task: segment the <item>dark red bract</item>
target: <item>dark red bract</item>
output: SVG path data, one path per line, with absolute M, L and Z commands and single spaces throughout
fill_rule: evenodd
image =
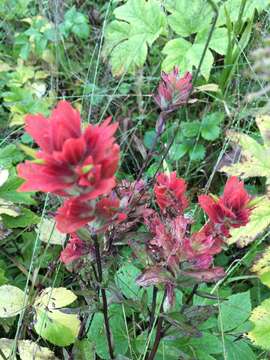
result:
M 60 261 L 64 263 L 64 264 L 68 264 L 78 259 L 83 255 L 84 255 L 85 250 L 84 243 L 76 234 L 72 234 L 70 239 L 69 240 L 67 245 L 63 251 L 61 253 L 60 257 Z

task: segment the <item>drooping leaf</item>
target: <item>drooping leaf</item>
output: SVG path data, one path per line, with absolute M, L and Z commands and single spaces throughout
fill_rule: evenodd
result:
M 250 291 L 245 291 L 247 292 L 238 293 L 230 296 L 227 300 L 222 303 L 220 307 L 219 320 L 219 325 L 223 327 L 223 331 L 229 331 L 234 329 L 245 322 L 248 318 L 250 314 L 251 308 Z
M 253 310 L 250 319 L 254 326 L 252 330 L 248 333 L 248 337 L 255 345 L 260 347 L 266 350 L 270 350 L 270 344 L 269 340 L 270 334 L 270 299 L 266 299 L 257 307 Z
M 67 346 L 75 342 L 79 332 L 80 326 L 80 321 L 78 318 L 77 314 L 69 313 L 67 309 L 63 309 L 63 307 L 68 305 L 75 301 L 77 297 L 73 292 L 64 288 L 47 288 L 41 292 L 41 293 L 36 299 L 34 303 L 35 315 L 35 319 L 34 328 L 39 335 L 53 344 L 60 346 Z
M 15 316 L 20 313 L 23 309 L 24 303 L 24 292 L 20 289 L 17 287 L 10 285 L 4 285 L 0 286 L 0 318 L 6 318 Z
M 267 286 L 270 287 L 270 247 L 269 247 L 265 249 L 262 255 L 253 265 L 251 270 L 256 273 L 259 277 L 262 283 Z
M 117 19 L 113 21 L 107 26 L 105 34 L 105 43 L 103 51 L 105 56 L 110 57 L 110 61 L 112 68 L 112 72 L 114 76 L 118 76 L 126 72 L 133 73 L 139 68 L 143 66 L 147 56 L 148 46 L 151 46 L 165 28 L 165 15 L 158 1 L 154 0 L 128 0 L 125 4 L 115 9 L 114 14 Z
M 239 247 L 243 247 L 247 245 L 256 239 L 259 235 L 263 234 L 265 230 L 269 227 L 270 223 L 270 200 L 265 196 L 260 198 L 251 213 L 250 219 L 249 223 L 245 226 L 240 228 L 235 228 L 230 230 L 231 237 L 227 239 L 227 243 L 230 245 L 236 242 Z

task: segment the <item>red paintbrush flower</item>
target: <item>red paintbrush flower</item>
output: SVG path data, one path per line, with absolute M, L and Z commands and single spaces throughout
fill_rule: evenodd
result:
M 57 211 L 55 218 L 57 225 L 58 230 L 64 233 L 72 233 L 76 231 L 87 224 L 95 219 L 95 201 L 83 201 L 78 198 L 73 198 L 71 199 L 67 199 L 63 204 Z
M 243 226 L 248 223 L 251 210 L 248 206 L 248 204 L 251 198 L 244 188 L 244 184 L 235 177 L 231 177 L 227 182 L 224 189 L 224 194 L 217 201 L 212 197 L 207 195 L 203 195 L 199 196 L 199 202 L 204 211 L 206 212 L 210 219 L 214 224 L 220 224 L 224 236 L 229 236 L 229 227 L 233 227 L 235 228 Z
M 185 195 L 186 188 L 186 184 L 184 180 L 180 178 L 177 178 L 176 172 L 173 172 L 168 175 L 164 173 L 158 175 L 156 183 L 154 187 L 154 191 L 157 203 L 162 211 L 168 211 L 172 214 L 178 215 L 183 213 L 188 205 L 188 201 Z
M 63 251 L 61 253 L 60 257 L 60 261 L 64 263 L 64 264 L 68 264 L 78 259 L 83 255 L 85 254 L 85 248 L 84 243 L 76 234 L 72 234 L 70 239 L 69 240 L 67 245 Z
M 174 69 L 169 73 L 162 72 L 162 79 L 158 86 L 157 95 L 154 97 L 155 101 L 162 111 L 169 111 L 167 112 L 173 111 L 182 106 L 186 103 L 191 92 L 192 88 L 192 75 L 187 71 L 184 76 L 180 77 L 178 68 L 174 66 Z
M 115 142 L 114 134 L 117 128 L 118 124 L 110 124 L 111 118 L 106 119 L 101 125 L 89 125 L 83 133 L 81 130 L 81 121 L 79 113 L 66 101 L 60 101 L 49 119 L 45 118 L 41 115 L 30 115 L 26 117 L 26 130 L 34 139 L 40 147 L 40 151 L 37 154 L 38 161 L 28 161 L 18 166 L 18 175 L 27 181 L 20 188 L 21 191 L 35 191 L 52 192 L 64 196 L 79 196 L 83 199 L 93 199 L 100 195 L 108 193 L 115 185 L 115 181 L 114 174 L 117 168 L 119 159 L 119 147 Z
M 108 197 L 100 199 L 97 203 L 95 200 L 87 201 L 82 200 L 78 197 L 67 199 L 61 207 L 57 210 L 56 221 L 58 230 L 64 233 L 72 233 L 78 230 L 88 224 L 96 232 L 105 231 L 111 224 L 120 222 L 126 219 L 126 214 L 119 212 L 120 200 L 110 194 Z

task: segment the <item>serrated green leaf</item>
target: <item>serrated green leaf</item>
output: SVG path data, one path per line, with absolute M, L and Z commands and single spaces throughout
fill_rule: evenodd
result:
M 250 319 L 254 326 L 254 328 L 248 333 L 248 337 L 255 345 L 260 347 L 266 350 L 270 350 L 270 344 L 269 340 L 270 334 L 270 299 L 266 299 L 266 300 L 262 302 L 260 306 L 256 307 L 252 312 Z
M 172 161 L 176 161 L 180 159 L 189 151 L 190 147 L 186 144 L 173 144 L 170 149 L 168 154 L 170 158 Z
M 190 138 L 197 137 L 200 131 L 201 127 L 201 123 L 198 121 L 192 121 L 190 122 L 183 122 L 181 123 L 181 127 L 184 136 Z
M 114 13 L 117 20 L 110 23 L 107 27 L 105 34 L 105 43 L 103 51 L 105 56 L 110 56 L 110 61 L 112 68 L 112 72 L 114 76 L 118 76 L 126 72 L 133 73 L 139 68 L 143 66 L 147 56 L 148 46 L 151 46 L 165 28 L 165 15 L 158 1 L 154 0 L 128 0 L 125 4 L 115 9 Z
M 195 144 L 193 148 L 189 150 L 189 156 L 191 161 L 196 161 L 203 160 L 205 156 L 206 151 L 204 145 L 200 144 Z
M 165 0 L 164 3 L 165 8 L 172 14 L 168 18 L 169 24 L 174 31 L 179 35 L 186 37 L 192 34 L 196 33 L 201 30 L 210 27 L 211 20 L 214 14 L 211 6 L 208 1 L 204 0 Z M 193 20 L 196 19 L 196 21 Z
M 260 201 L 256 205 L 254 209 L 252 210 L 249 222 L 246 226 L 239 228 L 235 228 L 230 230 L 231 237 L 227 239 L 227 243 L 230 245 L 236 242 L 238 246 L 243 247 L 247 245 L 256 239 L 260 235 L 269 227 L 270 223 L 270 200 L 266 197 L 261 197 Z
M 20 289 L 17 287 L 10 285 L 4 285 L 0 286 L 0 318 L 6 318 L 15 316 L 20 313 L 23 309 L 24 305 L 24 292 Z
M 193 67 L 197 68 L 200 62 L 201 57 L 202 57 L 205 45 L 196 43 L 192 44 L 184 39 L 179 38 L 179 39 L 170 40 L 165 46 L 162 51 L 166 56 L 162 64 L 162 69 L 167 72 L 171 71 L 174 66 L 178 66 L 181 71 L 192 71 Z M 203 62 L 201 66 L 201 73 L 203 77 L 207 80 L 209 77 L 210 73 L 214 60 L 213 56 L 210 50 L 207 48 L 204 58 Z
M 220 128 L 219 125 L 222 120 L 224 117 L 223 113 L 211 113 L 203 118 L 202 120 L 201 127 L 201 136 L 206 140 L 211 141 L 216 140 L 219 136 L 220 132 Z
M 227 29 L 223 27 L 224 28 L 216 28 L 213 33 L 209 44 L 209 48 L 222 55 L 225 55 L 227 51 L 228 43 L 228 31 Z M 205 28 L 207 29 L 203 29 L 196 35 L 195 42 L 196 44 L 200 44 L 204 46 L 206 44 L 209 34 L 209 28 Z

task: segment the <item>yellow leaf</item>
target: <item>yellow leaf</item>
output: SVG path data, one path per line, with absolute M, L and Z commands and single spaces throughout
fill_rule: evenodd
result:
M 35 308 L 43 307 L 47 308 L 50 310 L 52 310 L 66 306 L 74 302 L 77 298 L 77 296 L 71 291 L 63 287 L 57 288 L 53 288 L 49 287 L 49 288 L 44 289 L 41 293 L 36 299 L 34 305 Z

